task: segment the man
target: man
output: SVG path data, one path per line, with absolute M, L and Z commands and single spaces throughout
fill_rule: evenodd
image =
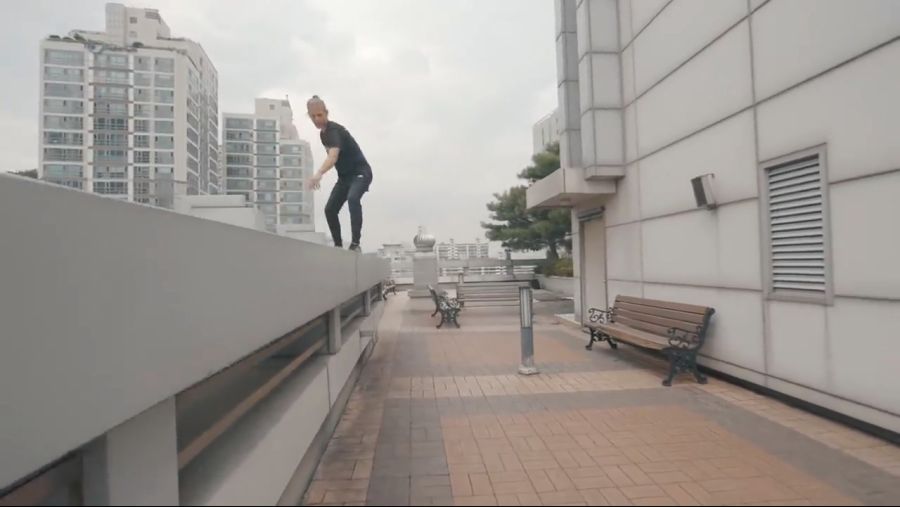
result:
M 333 188 L 325 208 L 326 219 L 336 248 L 343 246 L 340 222 L 337 214 L 348 200 L 351 219 L 352 240 L 349 249 L 360 253 L 360 244 L 362 221 L 361 197 L 368 190 L 372 180 L 372 170 L 355 139 L 342 125 L 328 120 L 328 111 L 323 100 L 316 95 L 307 102 L 308 115 L 320 132 L 320 139 L 327 152 L 327 157 L 319 169 L 309 182 L 309 188 L 319 189 L 321 177 L 333 167 L 337 168 L 338 180 Z

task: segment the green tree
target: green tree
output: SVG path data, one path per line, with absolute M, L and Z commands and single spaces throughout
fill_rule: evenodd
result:
M 491 222 L 483 222 L 482 227 L 486 229 L 488 239 L 501 242 L 504 247 L 519 251 L 536 251 L 546 248 L 548 261 L 555 261 L 559 259 L 559 248 L 571 250 L 571 244 L 568 238 L 571 228 L 570 212 L 565 209 L 543 210 L 526 210 L 526 185 L 519 185 L 494 195 L 495 200 L 487 204 Z M 519 178 L 532 183 L 545 177 L 560 168 L 558 142 L 548 146 L 546 150 L 533 156 L 532 163 L 518 174 Z

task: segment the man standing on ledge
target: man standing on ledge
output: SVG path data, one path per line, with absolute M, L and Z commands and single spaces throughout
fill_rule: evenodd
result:
M 356 141 L 346 128 L 328 119 L 328 111 L 323 100 L 316 95 L 307 102 L 308 115 L 320 132 L 320 139 L 327 152 L 327 157 L 320 168 L 308 183 L 310 188 L 319 189 L 322 176 L 333 167 L 337 168 L 338 178 L 325 207 L 326 218 L 335 246 L 343 247 L 340 222 L 337 214 L 348 200 L 351 219 L 352 240 L 349 249 L 360 253 L 360 243 L 362 223 L 361 197 L 367 192 L 372 181 L 372 170 Z

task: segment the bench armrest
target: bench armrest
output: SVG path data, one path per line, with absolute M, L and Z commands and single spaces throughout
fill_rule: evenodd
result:
M 589 308 L 589 321 L 592 323 L 596 323 L 607 324 L 613 322 L 614 313 L 614 309 L 610 308 L 605 310 L 603 310 L 596 308 Z
M 686 349 L 697 349 L 701 346 L 703 342 L 701 334 L 701 327 L 697 326 L 696 332 L 687 331 L 673 327 L 673 328 L 668 329 L 667 334 L 669 335 L 668 342 L 671 348 Z

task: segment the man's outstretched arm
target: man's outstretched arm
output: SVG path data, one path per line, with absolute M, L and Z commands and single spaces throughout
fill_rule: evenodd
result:
M 320 182 L 323 175 L 334 167 L 338 159 L 341 148 L 333 147 L 327 149 L 327 156 L 320 168 L 309 181 L 308 186 L 312 189 L 320 189 Z

